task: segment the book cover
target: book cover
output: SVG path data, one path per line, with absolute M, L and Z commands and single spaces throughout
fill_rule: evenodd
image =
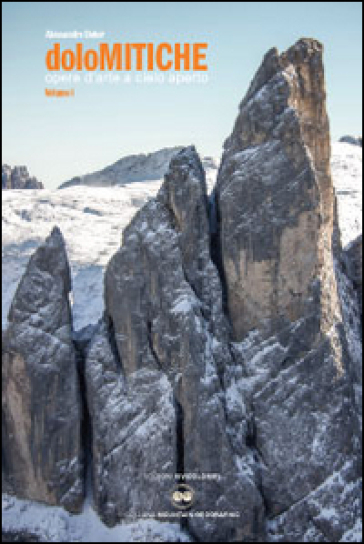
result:
M 361 542 L 362 266 L 362 3 L 356 2 L 2 2 L 2 136 L 2 541 L 16 542 Z

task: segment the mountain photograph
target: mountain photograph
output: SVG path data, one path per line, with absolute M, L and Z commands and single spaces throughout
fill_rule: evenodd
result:
M 3 45 L 2 284 L 2 542 L 362 542 L 362 160 L 360 72 L 361 3 L 158 3 L 3 2 Z M 97 68 L 91 63 L 106 42 L 108 55 Z M 46 60 L 57 46 L 62 60 L 59 68 Z M 89 51 L 80 66 L 71 51 Z M 122 42 L 124 58 L 118 63 L 115 44 Z M 68 95 L 50 96 L 49 89 L 67 89 Z M 100 83 L 103 72 L 111 74 L 109 83 Z M 26 75 L 29 93 L 20 97 Z M 20 56 L 27 35 L 27 55 Z M 205 73 L 195 80 L 190 73 Z

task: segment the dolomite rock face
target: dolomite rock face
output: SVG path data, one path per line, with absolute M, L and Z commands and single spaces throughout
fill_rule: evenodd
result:
M 354 287 L 358 297 L 361 316 L 362 318 L 362 277 L 363 273 L 362 268 L 362 234 L 346 249 L 345 253 L 348 271 L 348 275 L 353 283 Z
M 227 140 L 217 183 L 216 202 L 220 233 L 221 264 L 226 285 L 227 304 L 235 339 L 239 341 L 252 329 L 265 327 L 272 332 L 279 329 L 283 323 L 292 322 L 313 311 L 320 305 L 323 327 L 329 328 L 336 305 L 332 262 L 331 241 L 333 222 L 334 198 L 330 170 L 330 136 L 325 104 L 325 88 L 321 44 L 312 40 L 302 40 L 280 56 L 275 48 L 268 52 L 243 101 L 231 136 Z
M 120 519 L 132 521 L 133 516 L 150 513 L 167 511 L 170 506 L 170 492 L 174 482 L 164 479 L 158 480 L 153 476 L 164 473 L 172 473 L 175 465 L 175 457 L 177 452 L 175 414 L 172 388 L 166 376 L 158 370 L 141 369 L 126 380 L 109 327 L 106 320 L 102 320 L 88 350 L 85 367 L 87 399 L 92 429 L 92 473 L 94 506 L 107 525 L 113 525 Z
M 225 290 L 227 312 L 231 322 L 234 344 L 247 375 L 240 383 L 242 394 L 254 414 L 255 446 L 261 457 L 261 488 L 265 501 L 267 539 L 282 541 L 336 541 L 353 531 L 360 517 L 361 496 L 358 397 L 357 361 L 353 359 L 342 317 L 343 300 L 339 298 L 332 249 L 339 250 L 334 229 L 335 201 L 329 166 L 330 151 L 321 44 L 312 40 L 301 40 L 283 55 L 272 49 L 266 56 L 244 100 L 232 134 L 226 142 L 215 194 L 217 255 Z
M 54 505 L 61 505 L 74 513 L 80 510 L 83 497 L 83 480 L 81 438 L 81 410 L 79 386 L 74 348 L 71 335 L 72 331 L 70 310 L 68 298 L 71 287 L 69 268 L 63 238 L 59 230 L 55 228 L 45 242 L 32 257 L 15 295 L 9 314 L 9 325 L 3 339 L 2 382 L 3 424 L 3 473 L 6 489 L 20 497 L 38 500 Z
M 155 421 L 155 431 L 147 434 L 145 448 L 153 448 L 153 464 L 143 456 L 139 468 L 141 480 L 132 479 L 132 469 L 125 469 L 123 486 L 117 487 L 112 503 L 119 503 L 125 514 L 132 505 L 127 496 L 132 488 L 134 502 L 140 510 L 149 512 L 155 503 L 159 510 L 170 500 L 174 474 L 186 474 L 186 481 L 196 492 L 193 508 L 197 511 L 214 511 L 239 512 L 238 518 L 212 519 L 191 518 L 187 523 L 194 536 L 220 541 L 230 534 L 231 540 L 250 540 L 263 532 L 263 505 L 254 465 L 253 453 L 247 445 L 249 426 L 243 402 L 233 410 L 227 407 L 223 384 L 227 367 L 233 364 L 228 344 L 228 330 L 222 310 L 222 297 L 218 273 L 210 258 L 208 206 L 203 168 L 194 148 L 186 148 L 174 158 L 159 194 L 140 211 L 124 233 L 123 246 L 110 262 L 105 275 L 105 295 L 107 315 L 111 322 L 121 367 L 118 372 L 123 376 L 126 390 L 131 391 L 147 372 L 151 377 L 151 392 L 139 396 L 140 412 Z M 109 466 L 109 481 L 118 478 L 121 463 L 126 467 L 135 466 L 135 456 L 131 453 L 141 447 L 138 427 L 126 423 L 117 437 L 108 422 L 114 418 L 129 421 L 132 416 L 128 407 L 126 391 L 120 386 L 114 393 L 118 398 L 118 414 L 113 416 L 113 402 L 105 404 L 105 417 L 101 420 L 93 418 L 93 434 L 117 440 L 118 447 L 115 456 L 121 461 Z M 169 477 L 167 489 L 153 483 L 154 500 L 148 499 L 142 479 L 142 472 L 153 465 L 156 473 Z M 108 481 L 100 469 L 106 462 L 102 445 L 94 443 L 96 465 L 93 470 L 101 474 L 97 486 L 107 493 Z M 93 386 L 95 369 L 91 349 L 87 369 L 89 389 L 99 395 L 100 386 Z M 215 479 L 194 482 L 188 474 L 215 474 Z M 101 356 L 99 364 L 103 384 L 107 378 Z M 236 436 L 232 439 L 228 430 L 236 423 Z M 160 399 L 153 414 L 150 399 Z M 155 417 L 161 409 L 165 417 Z

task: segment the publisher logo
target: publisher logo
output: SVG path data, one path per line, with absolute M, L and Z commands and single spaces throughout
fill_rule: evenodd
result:
M 185 510 L 189 509 L 192 505 L 194 501 L 194 497 L 195 493 L 191 487 L 185 484 L 178 484 L 173 490 L 171 494 L 171 501 L 174 507 L 180 510 Z

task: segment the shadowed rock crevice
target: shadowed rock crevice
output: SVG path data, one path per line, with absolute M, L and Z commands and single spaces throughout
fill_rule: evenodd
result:
M 83 462 L 83 475 L 85 498 L 89 492 L 89 480 L 93 465 L 92 452 L 92 422 L 87 400 L 86 374 L 85 369 L 88 350 L 93 337 L 97 330 L 97 325 L 88 325 L 85 328 L 73 333 L 73 342 L 75 347 L 77 371 L 80 391 L 82 411 L 81 428 L 81 432 L 83 448 L 82 454 Z
M 185 464 L 184 459 L 184 416 L 183 409 L 181 405 L 175 397 L 174 399 L 174 403 L 176 414 L 176 464 L 177 474 L 181 475 L 180 480 L 179 478 L 180 483 L 184 483 Z
M 212 262 L 213 262 L 219 275 L 222 293 L 222 307 L 225 318 L 231 327 L 228 305 L 228 289 L 223 262 L 221 242 L 221 220 L 219 208 L 217 204 L 217 191 L 214 189 L 210 197 L 209 206 L 210 232 L 210 250 Z

